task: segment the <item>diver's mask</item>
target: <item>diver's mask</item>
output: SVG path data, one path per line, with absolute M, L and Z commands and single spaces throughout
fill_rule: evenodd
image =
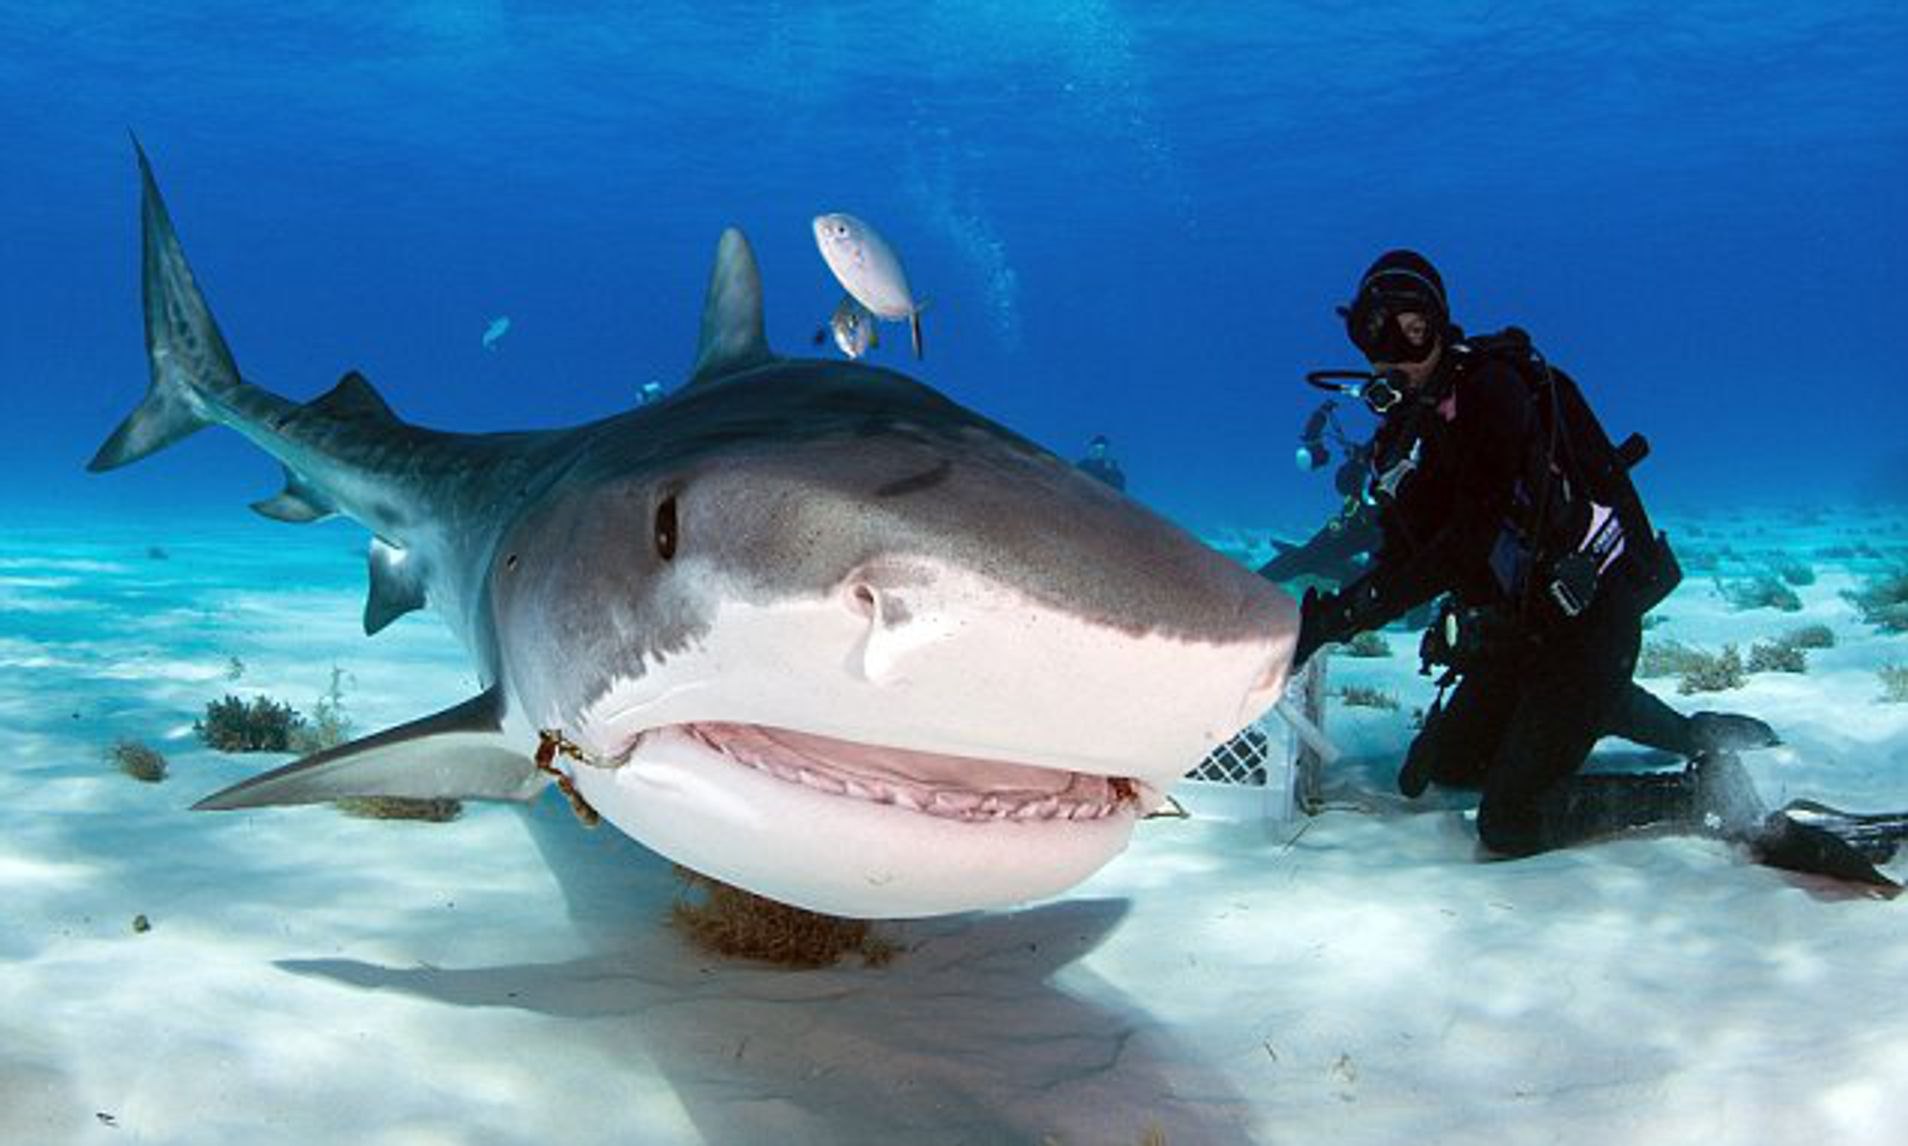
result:
M 1440 284 L 1408 266 L 1390 265 L 1367 274 L 1350 305 L 1336 308 L 1346 323 L 1348 337 L 1370 362 L 1414 364 L 1425 360 L 1434 351 L 1444 334 L 1448 313 Z M 1406 314 L 1420 315 L 1424 324 L 1422 328 L 1409 330 L 1400 318 Z

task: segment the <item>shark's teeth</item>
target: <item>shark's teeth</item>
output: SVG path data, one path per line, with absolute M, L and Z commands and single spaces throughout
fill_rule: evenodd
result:
M 836 767 L 827 752 L 791 753 L 788 746 L 803 739 L 787 734 L 774 735 L 747 725 L 688 725 L 674 730 L 733 761 L 785 782 L 805 786 L 828 794 L 964 822 L 1009 822 L 1094 821 L 1136 806 L 1136 783 L 1115 778 L 1057 772 L 1039 778 L 1034 769 L 1021 769 L 1019 774 L 1041 786 L 975 790 L 948 786 L 947 777 L 914 783 L 901 772 Z M 861 753 L 871 751 L 863 746 L 854 746 Z

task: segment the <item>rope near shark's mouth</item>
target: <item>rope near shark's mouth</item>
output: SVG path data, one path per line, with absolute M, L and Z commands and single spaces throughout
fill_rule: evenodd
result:
M 746 767 L 829 794 L 895 806 L 928 815 L 967 822 L 1015 821 L 1100 820 L 1126 809 L 1139 814 L 1152 790 L 1140 781 L 995 761 L 876 746 L 790 730 L 749 724 L 701 722 L 646 730 L 617 759 L 626 759 L 651 738 L 681 737 Z

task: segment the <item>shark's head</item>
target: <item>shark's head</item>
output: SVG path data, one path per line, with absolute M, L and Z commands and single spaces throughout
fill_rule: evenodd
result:
M 697 382 L 669 401 L 613 424 L 501 542 L 489 592 L 513 710 L 581 750 L 569 767 L 585 800 L 635 838 L 691 868 L 785 902 L 845 916 L 902 917 L 1009 904 L 1059 892 L 1094 871 L 1124 847 L 1136 821 L 1188 767 L 1275 702 L 1283 685 L 1297 626 L 1291 599 L 1165 520 L 1034 446 L 901 375 L 848 363 L 774 360 Z

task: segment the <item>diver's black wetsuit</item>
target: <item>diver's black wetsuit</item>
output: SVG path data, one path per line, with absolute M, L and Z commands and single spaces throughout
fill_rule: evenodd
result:
M 1554 831 L 1560 783 L 1575 774 L 1600 736 L 1634 722 L 1633 672 L 1640 647 L 1642 615 L 1667 591 L 1661 566 L 1673 566 L 1649 535 L 1628 537 L 1625 551 L 1605 572 L 1587 609 L 1571 618 L 1541 599 L 1527 602 L 1521 578 L 1506 573 L 1503 537 L 1520 487 L 1527 490 L 1535 435 L 1543 431 L 1535 393 L 1516 369 L 1492 356 L 1451 354 L 1420 393 L 1389 412 L 1374 441 L 1373 469 L 1383 541 L 1370 570 L 1326 605 L 1325 640 L 1380 625 L 1447 591 L 1495 632 L 1466 664 L 1462 682 L 1444 705 L 1435 708 L 1410 750 L 1400 783 L 1409 791 L 1429 780 L 1482 787 L 1477 830 L 1487 848 L 1509 855 L 1528 854 L 1567 842 Z

